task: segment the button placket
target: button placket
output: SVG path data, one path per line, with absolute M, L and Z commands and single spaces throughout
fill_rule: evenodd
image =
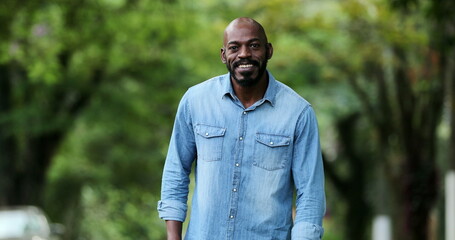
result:
M 247 121 L 249 113 L 244 110 L 238 115 L 240 118 L 240 123 L 238 127 L 238 132 L 236 144 L 236 149 L 234 159 L 234 165 L 233 170 L 231 190 L 230 209 L 228 217 L 228 224 L 227 226 L 228 230 L 227 239 L 232 239 L 233 235 L 233 231 L 235 228 L 238 206 L 239 194 L 241 191 L 240 186 L 241 182 L 241 164 L 242 164 L 245 145 L 245 141 L 247 125 Z

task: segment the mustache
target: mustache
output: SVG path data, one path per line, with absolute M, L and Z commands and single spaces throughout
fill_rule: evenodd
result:
M 259 66 L 259 62 L 252 60 L 240 60 L 238 61 L 233 63 L 233 67 L 238 67 L 240 65 L 252 64 L 254 66 Z

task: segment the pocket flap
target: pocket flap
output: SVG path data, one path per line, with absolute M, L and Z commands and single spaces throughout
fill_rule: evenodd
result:
M 256 136 L 256 140 L 261 143 L 267 146 L 272 147 L 288 146 L 290 143 L 290 137 L 278 135 L 266 134 L 261 133 L 257 133 Z
M 225 134 L 226 129 L 225 128 L 212 126 L 198 124 L 198 125 L 195 126 L 195 130 L 197 134 L 205 138 L 209 138 L 218 137 L 224 136 Z

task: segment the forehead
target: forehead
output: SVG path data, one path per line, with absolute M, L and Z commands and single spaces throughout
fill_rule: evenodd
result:
M 239 23 L 235 24 L 229 25 L 224 34 L 224 45 L 235 42 L 248 42 L 256 40 L 263 42 L 267 42 L 265 34 L 262 29 L 258 26 L 254 24 L 248 23 Z

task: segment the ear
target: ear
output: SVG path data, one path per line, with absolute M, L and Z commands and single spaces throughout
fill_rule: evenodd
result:
M 226 62 L 225 49 L 223 46 L 220 51 L 220 55 L 222 63 L 226 64 L 227 60 Z
M 267 46 L 267 50 L 266 48 L 267 54 L 267 58 L 270 59 L 272 58 L 273 54 L 273 47 L 271 43 L 268 43 Z

